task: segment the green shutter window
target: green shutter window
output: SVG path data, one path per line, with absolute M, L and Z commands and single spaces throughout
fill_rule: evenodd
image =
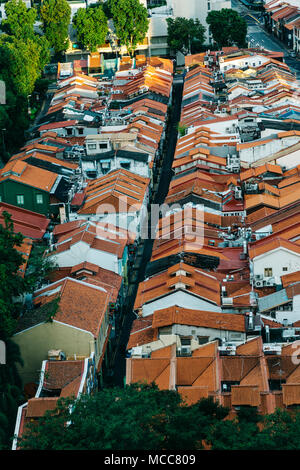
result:
M 20 205 L 24 205 L 24 195 L 18 195 L 16 196 L 17 200 L 17 204 Z
M 37 194 L 36 196 L 36 200 L 37 204 L 43 204 L 43 195 L 41 194 Z

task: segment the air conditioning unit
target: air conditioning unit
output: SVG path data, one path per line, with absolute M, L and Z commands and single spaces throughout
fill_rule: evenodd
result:
M 225 305 L 233 305 L 233 298 L 231 297 L 223 297 L 222 300 L 222 304 Z
M 48 353 L 48 360 L 66 360 L 66 354 L 61 350 L 49 350 Z
M 218 349 L 221 355 L 235 355 L 236 353 L 236 346 L 231 344 L 224 344 L 226 345 L 219 346 Z
M 289 328 L 287 329 L 282 332 L 282 336 L 283 338 L 287 338 L 295 336 L 296 332 L 295 334 L 295 328 Z
M 259 280 L 255 281 L 254 285 L 256 286 L 254 287 L 263 287 L 263 281 Z
M 263 344 L 263 351 L 265 355 L 281 355 L 281 345 L 275 344 L 277 343 L 271 344 L 273 343 Z

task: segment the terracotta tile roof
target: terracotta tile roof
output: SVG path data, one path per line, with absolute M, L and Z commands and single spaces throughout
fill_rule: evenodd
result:
M 175 306 L 164 309 L 155 311 L 153 317 L 152 327 L 155 328 L 177 324 L 196 326 L 207 328 L 215 328 L 219 330 L 241 331 L 242 332 L 246 332 L 245 316 L 241 314 L 230 314 L 228 313 L 224 314 L 217 312 L 211 312 L 196 310 L 182 308 Z
M 268 318 L 261 316 L 261 320 L 263 324 L 263 325 L 268 326 L 271 328 L 281 328 L 283 326 L 282 323 L 276 321 L 270 318 Z
M 19 275 L 23 278 L 24 278 L 26 272 L 27 266 L 29 260 L 33 245 L 33 241 L 32 240 L 28 238 L 24 238 L 22 244 L 19 246 L 15 245 L 15 249 L 22 255 L 23 259 L 23 264 L 19 267 L 18 272 Z
M 155 382 L 160 389 L 168 389 L 170 380 L 170 359 L 166 358 L 154 358 L 150 360 L 148 359 L 136 359 L 131 362 L 131 373 L 130 382 L 144 382 L 149 383 Z
M 42 132 L 43 131 L 56 129 L 60 129 L 66 127 L 71 127 L 77 124 L 79 122 L 76 120 L 70 120 L 68 121 L 63 121 L 47 124 L 43 125 L 39 127 L 38 131 Z
M 52 163 L 59 166 L 70 170 L 74 170 L 78 168 L 79 167 L 78 163 L 76 163 L 68 162 L 62 159 L 58 158 L 57 159 L 54 155 L 48 154 L 43 153 L 35 149 L 31 150 L 33 151 L 27 151 L 12 157 L 10 161 L 17 161 L 21 166 L 22 162 L 25 169 L 26 160 L 30 158 L 32 158 Z M 48 147 L 49 151 L 52 147 Z M 48 146 L 43 146 L 46 147 Z M 61 148 L 60 151 L 62 150 Z
M 282 168 L 278 165 L 274 165 L 267 163 L 266 164 L 247 170 L 241 172 L 240 177 L 241 181 L 245 181 L 251 178 L 254 178 L 262 175 L 265 173 L 274 173 L 280 175 L 284 174 L 283 173 Z
M 78 243 L 82 242 L 90 246 L 91 249 L 107 252 L 115 255 L 119 258 L 123 258 L 124 251 L 127 243 L 130 239 L 126 237 L 126 232 L 114 231 L 107 230 L 107 227 L 102 228 L 102 225 L 100 225 L 85 221 L 80 227 L 69 232 L 67 232 L 60 236 L 55 246 L 55 253 L 57 254 L 69 250 L 70 248 Z
M 35 291 L 34 302 L 36 304 L 40 303 L 44 304 L 54 299 L 53 296 L 48 294 L 52 292 L 55 297 L 60 297 L 59 304 L 59 308 L 55 316 L 54 320 L 91 332 L 96 339 L 98 337 L 102 322 L 106 311 L 108 307 L 109 295 L 104 289 L 87 283 L 69 278 L 63 280 L 52 284 L 46 288 Z
M 0 176 L 0 183 L 7 180 L 11 180 L 22 183 L 26 185 L 34 187 L 42 190 L 48 192 L 50 192 L 54 185 L 57 179 L 58 175 L 52 172 L 36 167 L 20 161 L 21 162 L 8 162 L 1 171 Z
M 181 276 L 181 282 L 190 286 L 186 289 L 194 294 L 199 296 L 217 305 L 220 305 L 220 285 L 217 281 L 213 273 L 207 273 L 201 269 L 192 267 L 184 263 L 180 263 L 173 266 L 166 271 L 153 276 L 139 284 L 138 290 L 134 306 L 135 309 L 140 307 L 145 303 L 150 302 L 160 297 L 173 293 L 170 289 L 173 285 L 176 291 L 176 285 L 179 281 L 179 277 L 173 274 L 179 271 L 184 271 L 190 274 L 187 276 Z
M 299 405 L 300 403 L 300 384 L 296 383 L 294 384 L 284 384 L 282 385 L 283 395 L 283 402 L 286 406 L 295 405 Z
M 43 398 L 31 398 L 28 402 L 26 413 L 26 418 L 37 418 L 42 417 L 45 413 L 46 411 L 50 410 L 54 410 L 56 407 L 58 399 L 58 397 L 47 397 Z
M 4 223 L 4 219 L 3 212 L 8 212 L 12 216 L 11 219 L 13 223 L 15 233 L 21 232 L 25 237 L 35 239 L 42 239 L 45 233 L 51 219 L 48 219 L 43 215 L 18 207 L 8 204 L 4 203 L 0 203 L 0 224 L 3 225 Z
M 232 385 L 231 389 L 232 405 L 238 406 L 243 405 L 253 406 L 255 407 L 259 406 L 261 402 L 259 390 L 258 386 L 238 385 Z
M 220 330 L 237 331 L 246 332 L 245 316 L 241 314 L 225 314 L 213 312 L 207 312 L 199 310 L 186 309 L 174 306 L 168 308 L 155 311 L 153 315 L 139 318 L 133 322 L 128 344 L 127 349 L 156 341 L 159 337 L 159 328 L 179 324 Z M 198 350 L 196 350 L 195 357 L 198 356 Z
M 285 288 L 290 285 L 294 283 L 300 282 L 300 271 L 296 271 L 296 272 L 291 273 L 281 276 L 281 279 L 283 288 Z
M 140 209 L 150 180 L 123 169 L 119 170 L 113 171 L 98 179 L 89 182 L 86 191 L 86 199 L 83 207 L 78 212 L 78 214 L 97 214 L 101 208 L 102 204 L 106 212 L 108 208 L 104 206 L 110 203 L 119 212 L 135 211 Z
M 177 367 L 176 371 L 177 373 L 176 384 L 179 386 L 190 386 L 201 387 L 206 386 L 209 391 L 217 391 L 218 386 L 216 378 L 216 363 L 215 358 L 211 357 L 177 357 Z
M 300 246 L 287 240 L 280 238 L 276 236 L 276 237 L 269 240 L 269 237 L 267 237 L 258 242 L 253 243 L 249 248 L 249 257 L 252 259 L 270 251 L 281 248 L 292 251 L 295 253 L 300 254 Z
M 252 339 L 241 345 L 237 347 L 236 351 L 237 355 L 248 356 L 260 356 L 262 353 L 262 339 L 261 337 L 257 337 Z
M 84 361 L 74 361 L 70 360 L 66 361 L 50 361 L 48 360 L 45 367 L 46 375 L 45 373 L 43 386 L 48 389 L 62 389 L 76 378 L 81 378 L 84 366 Z
M 86 220 L 84 219 L 79 219 L 73 221 L 62 224 L 56 225 L 55 226 L 53 230 L 53 235 L 56 236 L 62 236 L 86 224 Z
M 70 396 L 76 397 L 79 395 L 78 394 L 82 378 L 83 377 L 79 376 L 76 378 L 64 387 L 63 388 L 60 394 L 60 397 L 72 397 Z

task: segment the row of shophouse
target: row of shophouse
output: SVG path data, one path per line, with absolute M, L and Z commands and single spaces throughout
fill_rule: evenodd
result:
M 151 258 L 146 268 L 145 278 L 139 285 L 134 307 L 137 318 L 133 323 L 127 347 L 126 384 L 142 381 L 156 382 L 160 389 L 177 390 L 188 404 L 192 404 L 203 398 L 211 396 L 230 409 L 232 418 L 240 407 L 256 407 L 261 414 L 271 413 L 278 407 L 290 410 L 300 405 L 299 361 L 300 313 L 298 305 L 300 272 L 299 255 L 299 151 L 300 147 L 299 84 L 279 54 L 252 49 L 225 48 L 220 51 L 186 57 L 186 67 L 179 132 L 173 163 L 173 175 L 165 202 L 170 208 L 159 221 Z
M 266 1 L 264 5 L 264 20 L 266 29 L 281 41 L 289 48 L 293 50 L 298 55 L 300 51 L 300 9 L 299 2 L 296 0 L 283 1 L 279 0 L 273 0 L 271 1 Z
M 103 378 L 112 366 L 118 337 L 122 327 L 128 298 L 129 276 L 141 238 L 143 224 L 156 180 L 156 169 L 162 158 L 168 111 L 172 98 L 173 62 L 167 59 L 139 57 L 132 60 L 126 57 L 120 61 L 117 72 L 110 79 L 101 75 L 97 78 L 83 73 L 80 62 L 58 65 L 57 86 L 53 91 L 49 106 L 40 120 L 31 130 L 31 136 L 19 153 L 13 156 L 0 172 L 0 222 L 4 223 L 6 212 L 10 213 L 15 231 L 24 233 L 24 244 L 17 248 L 23 253 L 24 261 L 20 274 L 26 277 L 26 265 L 30 260 L 30 253 L 37 245 L 45 248 L 45 256 L 54 262 L 55 268 L 33 293 L 24 297 L 24 308 L 13 339 L 19 345 L 24 364 L 20 371 L 27 402 L 19 408 L 16 424 L 14 450 L 18 445 L 18 441 L 28 422 L 42 416 L 46 409 L 53 409 L 60 397 L 71 396 L 79 397 L 83 393 L 91 393 L 103 385 Z
M 209 395 L 230 408 L 233 417 L 240 406 L 254 406 L 264 415 L 280 407 L 292 409 L 300 404 L 299 361 L 300 318 L 299 303 L 299 206 L 298 202 L 300 134 L 299 84 L 280 54 L 252 49 L 224 48 L 223 50 L 186 57 L 181 113 L 171 179 L 162 213 L 156 228 L 151 257 L 145 268 L 145 278 L 138 286 L 134 307 L 136 319 L 133 323 L 126 350 L 126 384 L 155 381 L 161 389 L 177 390 L 189 404 Z M 48 283 L 41 285 L 27 302 L 14 339 L 20 346 L 25 365 L 22 372 L 29 400 L 19 410 L 16 425 L 16 437 L 21 435 L 28 420 L 37 419 L 47 409 L 52 409 L 59 397 L 90 392 L 100 382 L 103 369 L 109 366 L 109 354 L 113 338 L 120 332 L 122 305 L 126 305 L 129 269 L 134 258 L 134 250 L 142 236 L 143 218 L 156 182 L 156 170 L 161 159 L 168 107 L 172 96 L 173 64 L 168 60 L 138 56 L 137 62 L 125 57 L 112 78 L 86 76 L 80 69 L 83 64 L 77 61 L 58 68 L 58 84 L 47 112 L 33 131 L 33 137 L 1 172 L 0 191 L 10 182 L 32 188 L 32 199 L 26 199 L 19 186 L 7 194 L 24 197 L 11 202 L 3 191 L 2 208 L 11 209 L 14 222 L 29 240 L 32 229 L 46 241 L 49 257 L 55 259 L 57 267 Z M 38 202 L 35 185 L 58 188 L 61 181 L 67 181 L 66 201 L 53 189 L 43 209 L 37 211 L 29 204 Z M 65 173 L 72 170 L 72 178 Z

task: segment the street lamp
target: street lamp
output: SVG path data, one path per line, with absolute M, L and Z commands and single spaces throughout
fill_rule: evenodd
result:
M 30 102 L 29 100 L 31 96 L 31 94 L 29 94 L 28 96 L 27 94 L 27 98 L 28 110 L 28 115 L 30 116 L 31 115 Z

